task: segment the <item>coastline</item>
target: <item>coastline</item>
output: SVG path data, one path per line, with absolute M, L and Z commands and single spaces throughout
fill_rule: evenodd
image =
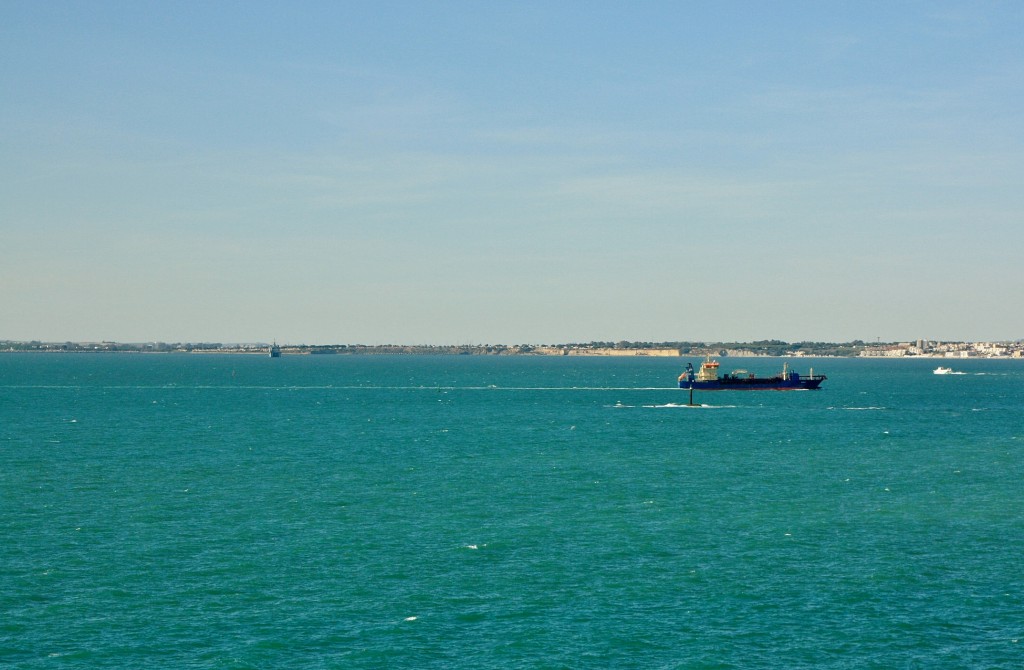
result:
M 867 345 L 861 342 L 843 343 L 788 343 L 773 341 L 769 343 L 672 343 L 678 346 L 631 344 L 615 346 L 588 344 L 545 345 L 279 345 L 282 356 L 311 355 L 373 356 L 388 355 L 498 356 L 653 358 L 713 357 L 723 359 L 780 358 L 869 358 L 876 359 L 965 361 L 975 359 L 1024 359 L 1024 342 L 972 342 L 931 343 L 931 349 L 924 349 L 920 344 L 898 343 Z M 220 354 L 270 357 L 270 344 L 173 343 L 55 343 L 0 340 L 0 353 L 73 354 Z

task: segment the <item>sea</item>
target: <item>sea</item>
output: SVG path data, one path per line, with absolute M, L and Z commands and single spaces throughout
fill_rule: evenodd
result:
M 675 380 L 690 359 L 552 357 L 161 354 L 2 354 L 0 366 L 0 668 L 118 668 L 302 669 L 342 668 L 1024 668 L 1024 360 L 792 359 L 789 368 L 829 376 L 820 391 L 696 392 L 693 407 Z M 722 359 L 722 367 L 770 375 L 782 369 L 781 358 Z M 964 374 L 933 375 L 939 363 Z

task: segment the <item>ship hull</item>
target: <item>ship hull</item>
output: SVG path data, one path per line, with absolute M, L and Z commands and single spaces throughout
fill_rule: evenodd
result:
M 816 376 L 794 379 L 788 379 L 780 377 L 772 378 L 737 379 L 723 379 L 703 381 L 696 380 L 691 381 L 683 379 L 679 381 L 679 388 L 683 389 L 706 390 L 734 390 L 743 391 L 766 390 L 814 390 L 819 388 L 824 378 Z

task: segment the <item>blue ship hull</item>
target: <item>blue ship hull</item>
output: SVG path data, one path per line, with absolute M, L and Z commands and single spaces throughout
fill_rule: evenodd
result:
M 778 377 L 764 378 L 732 378 L 726 377 L 716 380 L 703 381 L 680 379 L 679 388 L 685 389 L 692 388 L 696 390 L 817 390 L 826 377 L 822 375 L 816 375 L 812 377 L 802 377 L 797 373 L 793 373 L 789 378 Z

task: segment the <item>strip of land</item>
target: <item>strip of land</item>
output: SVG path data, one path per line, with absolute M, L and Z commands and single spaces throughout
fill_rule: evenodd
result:
M 272 347 L 287 355 L 369 355 L 392 354 L 427 355 L 493 355 L 647 357 L 709 356 L 724 357 L 875 357 L 898 358 L 923 357 L 956 358 L 1024 358 L 1024 340 L 997 342 L 939 342 L 920 340 L 912 342 L 868 343 L 858 340 L 844 343 L 810 342 L 790 343 L 778 340 L 766 340 L 751 342 L 614 342 L 596 341 L 585 343 L 493 345 L 379 345 L 345 344 L 326 345 L 251 343 L 189 343 L 53 342 L 0 340 L 0 352 L 51 352 L 206 353 L 268 354 Z

